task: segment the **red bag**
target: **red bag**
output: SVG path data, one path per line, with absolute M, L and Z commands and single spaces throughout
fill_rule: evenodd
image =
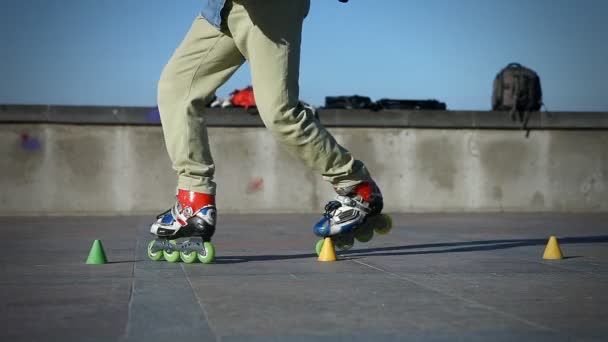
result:
M 246 88 L 241 90 L 235 90 L 232 94 L 231 92 L 231 97 L 230 102 L 231 100 L 232 105 L 236 106 L 243 107 L 247 110 L 251 107 L 256 107 L 256 104 L 252 85 Z

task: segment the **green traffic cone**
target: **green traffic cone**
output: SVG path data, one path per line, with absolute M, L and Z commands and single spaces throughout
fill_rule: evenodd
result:
M 95 240 L 91 248 L 90 252 L 86 261 L 86 264 L 106 264 L 107 260 L 102 244 L 100 240 Z

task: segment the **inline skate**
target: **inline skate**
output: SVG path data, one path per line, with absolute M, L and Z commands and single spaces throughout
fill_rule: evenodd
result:
M 148 256 L 151 260 L 158 261 L 163 258 L 167 261 L 173 263 L 181 259 L 184 263 L 192 263 L 198 260 L 203 263 L 211 263 L 215 256 L 215 248 L 211 242 L 211 238 L 215 232 L 216 218 L 215 196 L 201 193 L 179 190 L 176 203 L 173 207 L 157 216 L 157 220 L 150 226 L 150 233 L 157 238 L 149 242 L 147 249 Z
M 380 190 L 373 181 L 369 181 L 345 188 L 335 188 L 337 195 L 336 199 L 329 202 L 325 207 L 324 217 L 314 225 L 313 231 L 317 236 L 322 237 L 315 246 L 316 253 L 319 254 L 323 246 L 324 238 L 331 237 L 334 244 L 339 250 L 347 250 L 353 247 L 356 240 L 362 243 L 368 242 L 374 237 L 374 232 L 381 235 L 388 234 L 392 228 L 392 220 L 390 216 L 381 213 L 383 206 L 383 199 Z

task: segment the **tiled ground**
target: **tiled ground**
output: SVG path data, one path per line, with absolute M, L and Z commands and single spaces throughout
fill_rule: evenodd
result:
M 426 341 L 607 340 L 608 333 L 608 214 L 395 214 L 395 227 L 389 236 L 376 236 L 369 244 L 358 244 L 335 263 L 318 263 L 313 252 L 316 239 L 310 231 L 315 215 L 223 215 L 214 240 L 217 250 L 216 263 L 211 265 L 156 262 L 147 260 L 145 249 L 149 237 L 145 228 L 150 217 L 91 217 L 0 218 L 0 231 L 4 236 L 0 258 L 0 340 L 21 341 L 93 341 L 218 340 L 224 341 L 313 340 L 341 341 L 421 340 Z M 111 264 L 98 266 L 85 265 L 84 261 L 94 238 L 102 240 Z M 549 235 L 557 235 L 567 259 L 559 261 L 544 261 L 540 258 Z

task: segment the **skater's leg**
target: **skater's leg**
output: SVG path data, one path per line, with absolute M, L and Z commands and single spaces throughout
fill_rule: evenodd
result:
M 315 233 L 323 237 L 354 233 L 357 227 L 362 227 L 370 217 L 379 217 L 383 207 L 382 195 L 362 162 L 353 158 L 314 117 L 311 111 L 301 106 L 299 102 L 299 88 L 298 84 L 302 25 L 310 4 L 310 0 L 266 0 L 262 1 L 250 0 L 233 0 L 227 23 L 238 48 L 251 64 L 252 80 L 257 104 L 261 117 L 265 124 L 282 143 L 294 154 L 315 170 L 319 171 L 336 189 L 339 197 L 327 205 L 324 217 L 314 228 Z M 361 241 L 370 239 L 369 230 L 363 230 L 352 238 Z M 349 245 L 342 240 L 342 247 Z
M 162 73 L 158 86 L 158 103 L 166 145 L 173 167 L 178 173 L 178 189 L 214 195 L 216 186 L 213 181 L 214 171 L 214 164 L 209 148 L 206 126 L 203 111 L 219 86 L 225 82 L 244 62 L 244 58 L 237 48 L 232 37 L 225 29 L 221 31 L 209 24 L 203 17 L 199 16 L 195 20 L 190 30 L 167 64 Z
M 215 254 L 211 239 L 215 231 L 216 221 L 215 193 L 216 187 L 213 181 L 214 165 L 209 148 L 206 125 L 203 115 L 204 109 L 219 86 L 225 82 L 244 62 L 244 56 L 239 52 L 229 31 L 225 26 L 218 30 L 199 16 L 163 71 L 158 85 L 158 102 L 167 149 L 174 168 L 178 172 L 177 200 L 175 205 L 167 211 L 159 215 L 150 228 L 150 233 L 158 237 L 148 245 L 148 256 L 153 260 L 159 260 L 164 257 L 167 261 L 174 262 L 181 258 L 184 262 L 191 263 L 197 259 L 204 263 L 212 262 Z M 171 239 L 189 238 L 185 241 L 171 242 Z
M 348 187 L 369 179 L 369 175 L 363 163 L 353 158 L 315 118 L 310 110 L 302 107 L 299 102 L 299 73 L 302 24 L 310 5 L 309 0 L 267 0 L 261 1 L 235 0 L 228 19 L 228 26 L 233 34 L 236 44 L 241 52 L 248 60 L 251 66 L 252 81 L 257 104 L 261 117 L 265 124 L 287 148 L 291 152 L 305 162 L 308 166 L 321 173 L 325 179 L 337 187 Z

